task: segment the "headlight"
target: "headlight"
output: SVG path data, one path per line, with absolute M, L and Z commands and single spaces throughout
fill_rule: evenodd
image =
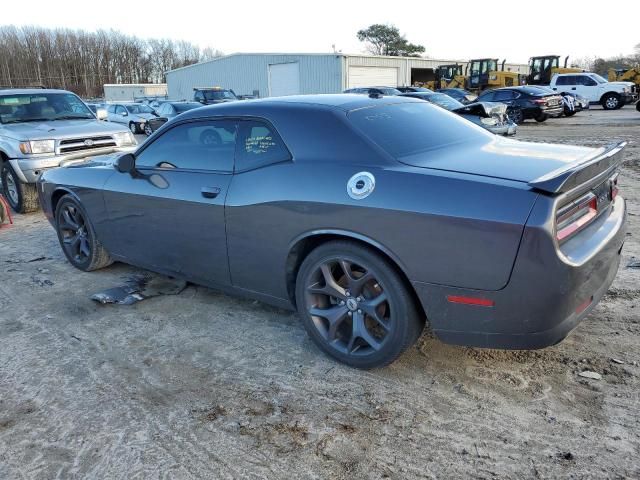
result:
M 32 154 L 53 153 L 55 150 L 55 141 L 51 139 L 52 140 L 38 140 L 23 142 L 19 144 L 20 151 L 24 154 Z
M 114 134 L 114 139 L 118 147 L 136 145 L 137 143 L 134 136 L 131 132 L 127 131 L 128 132 L 118 132 Z
M 623 93 L 628 93 L 629 89 L 627 87 L 623 87 Z
M 490 118 L 482 118 L 480 119 L 482 124 L 490 126 L 494 126 L 497 125 L 498 121 L 494 118 L 492 117 L 488 117 Z

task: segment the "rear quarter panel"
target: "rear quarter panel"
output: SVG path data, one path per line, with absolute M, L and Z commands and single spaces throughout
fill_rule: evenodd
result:
M 320 160 L 316 161 L 297 160 L 294 146 L 294 161 L 234 175 L 227 198 L 226 217 L 231 277 L 235 286 L 284 299 L 288 298 L 285 277 L 286 258 L 297 240 L 320 233 L 333 232 L 364 239 L 383 248 L 398 264 L 411 281 L 415 281 L 477 289 L 496 290 L 505 286 L 509 279 L 525 224 L 537 196 L 518 182 L 445 172 L 373 161 Z M 362 171 L 370 171 L 376 178 L 375 191 L 364 200 L 352 200 L 347 193 L 347 182 L 352 175 Z M 280 131 L 285 140 L 287 131 Z

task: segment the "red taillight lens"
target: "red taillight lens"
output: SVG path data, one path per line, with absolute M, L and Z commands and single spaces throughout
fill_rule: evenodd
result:
M 588 193 L 577 200 L 563 207 L 557 212 L 556 219 L 556 237 L 559 242 L 564 241 L 581 230 L 597 216 L 597 197 L 592 193 Z
M 485 298 L 473 297 L 460 296 L 448 295 L 447 300 L 451 303 L 456 303 L 477 306 L 489 307 L 493 307 L 495 303 L 494 301 Z
M 545 99 L 532 99 L 531 101 L 536 104 L 541 105 L 547 104 Z

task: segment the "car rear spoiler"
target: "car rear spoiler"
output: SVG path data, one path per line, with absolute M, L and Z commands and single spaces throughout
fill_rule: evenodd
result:
M 570 190 L 577 186 L 586 182 L 604 172 L 622 163 L 623 158 L 622 153 L 628 142 L 623 141 L 599 149 L 593 154 L 588 157 L 551 172 L 528 183 L 529 186 L 535 189 L 554 194 L 562 193 Z

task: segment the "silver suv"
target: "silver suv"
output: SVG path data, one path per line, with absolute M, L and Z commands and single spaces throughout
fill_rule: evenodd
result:
M 127 128 L 117 124 L 100 121 L 105 115 L 101 110 L 95 115 L 78 96 L 68 91 L 47 89 L 0 89 L 0 189 L 14 211 L 21 213 L 37 210 L 39 206 L 35 181 L 44 170 L 83 160 L 90 156 L 118 151 L 129 151 L 138 143 Z

